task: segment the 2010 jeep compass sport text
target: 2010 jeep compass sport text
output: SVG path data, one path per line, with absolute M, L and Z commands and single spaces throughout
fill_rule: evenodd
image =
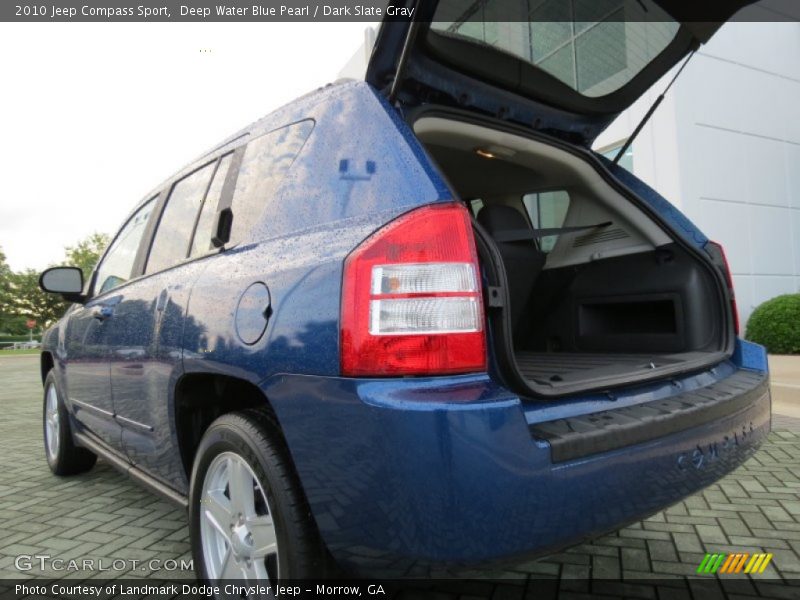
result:
M 724 254 L 670 204 L 627 171 L 590 150 L 592 141 L 614 117 L 713 33 L 715 26 L 672 19 L 676 1 L 625 1 L 626 20 L 563 22 L 473 22 L 457 16 L 471 2 L 419 2 L 424 21 L 383 23 L 364 81 L 334 84 L 293 102 L 232 137 L 158 186 L 135 207 L 84 286 L 79 270 L 61 266 L 42 273 L 41 286 L 76 302 L 45 336 L 41 360 L 47 461 L 56 475 L 86 471 L 99 455 L 153 489 L 188 508 L 195 565 L 202 579 L 311 577 L 334 570 L 358 574 L 401 574 L 411 565 L 448 566 L 548 552 L 651 514 L 708 485 L 752 456 L 770 428 L 767 360 L 762 348 L 738 339 L 734 299 Z M 743 3 L 728 2 L 715 20 L 723 22 Z

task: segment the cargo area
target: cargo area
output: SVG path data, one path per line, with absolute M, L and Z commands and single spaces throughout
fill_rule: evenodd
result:
M 724 292 L 715 265 L 684 245 L 668 229 L 608 181 L 591 162 L 553 144 L 467 122 L 437 116 L 421 118 L 414 123 L 415 132 L 455 191 L 471 210 L 488 297 L 486 311 L 497 361 L 513 384 L 537 395 L 554 395 L 604 389 L 698 370 L 723 360 L 730 350 L 733 334 Z
M 561 383 L 572 384 L 584 381 L 598 382 L 615 378 L 626 373 L 640 371 L 644 372 L 668 366 L 678 366 L 688 360 L 703 359 L 703 353 L 666 354 L 648 353 L 631 354 L 613 353 L 595 353 L 539 352 L 517 351 L 516 358 L 520 371 L 526 379 L 542 385 L 551 385 Z

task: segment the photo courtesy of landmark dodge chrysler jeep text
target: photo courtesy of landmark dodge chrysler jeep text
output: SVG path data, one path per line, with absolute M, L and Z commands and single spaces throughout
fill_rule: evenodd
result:
M 665 0 L 618 1 L 626 21 L 577 15 L 574 23 L 536 21 L 473 22 L 462 18 L 466 0 L 418 3 L 424 21 L 383 24 L 364 81 L 339 82 L 300 98 L 224 141 L 145 195 L 127 218 L 85 285 L 80 270 L 61 266 L 42 273 L 41 287 L 75 302 L 43 340 L 44 427 L 47 462 L 58 476 L 85 471 L 100 456 L 152 489 L 188 508 L 195 567 L 203 579 L 303 578 L 341 571 L 358 575 L 403 574 L 413 565 L 448 566 L 545 553 L 606 532 L 660 510 L 719 479 L 754 453 L 771 427 L 767 363 L 764 349 L 740 339 L 731 279 L 722 250 L 649 186 L 589 148 L 609 122 L 711 35 L 743 2 L 724 2 L 710 25 L 673 19 L 682 3 Z M 518 3 L 497 0 L 484 7 L 502 9 Z

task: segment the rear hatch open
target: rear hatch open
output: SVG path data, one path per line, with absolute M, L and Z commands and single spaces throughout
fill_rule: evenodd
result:
M 395 5 L 414 9 L 414 21 L 387 19 L 380 28 L 365 79 L 404 108 L 434 102 L 485 115 L 490 115 L 587 145 L 617 116 L 686 55 L 710 39 L 720 26 L 753 0 L 725 0 L 713 3 L 691 3 L 680 0 L 549 0 L 534 2 L 523 0 L 405 0 Z
M 614 118 L 633 103 L 663 75 L 709 39 L 726 20 L 752 1 L 732 0 L 699 6 L 677 0 L 548 0 L 533 3 L 519 0 L 407 0 L 403 6 L 415 8 L 413 21 L 386 19 L 378 34 L 366 78 L 403 113 L 459 197 L 473 206 L 484 268 L 504 300 L 487 302 L 496 355 L 511 387 L 527 393 L 554 396 L 676 376 L 716 364 L 732 351 L 734 336 L 724 277 L 706 252 L 687 243 L 608 172 L 586 149 Z M 540 202 L 565 195 L 572 206 L 549 210 L 562 218 L 554 226 L 573 230 L 546 240 L 534 232 L 547 227 L 541 209 L 531 210 L 530 196 Z M 531 239 L 508 240 L 506 231 L 488 231 L 489 213 L 512 206 L 520 225 L 533 231 Z M 537 276 L 532 283 L 523 260 L 516 270 L 508 259 L 524 244 Z M 471 121 L 485 127 L 486 135 L 466 131 Z M 529 133 L 530 143 L 510 148 Z M 418 124 L 440 120 L 425 132 Z

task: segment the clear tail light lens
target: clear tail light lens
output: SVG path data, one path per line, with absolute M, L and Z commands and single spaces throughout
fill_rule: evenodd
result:
M 481 330 L 479 304 L 475 298 L 454 298 L 412 298 L 372 300 L 370 304 L 370 335 L 446 334 L 451 333 L 476 332 Z
M 404 294 L 458 292 L 478 292 L 474 265 L 470 263 L 424 263 L 422 264 L 399 264 L 374 266 L 372 270 L 372 294 Z

